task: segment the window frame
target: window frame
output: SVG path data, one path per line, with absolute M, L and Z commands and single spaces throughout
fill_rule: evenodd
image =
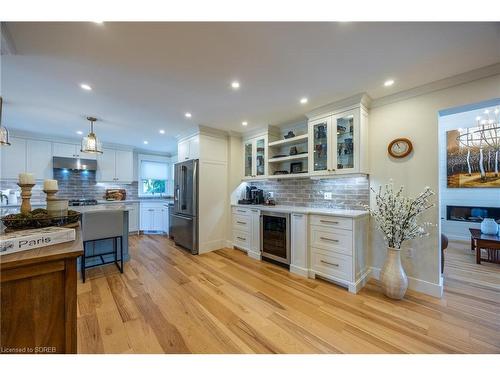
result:
M 171 171 L 172 163 L 171 157 L 158 155 L 142 154 L 138 154 L 137 165 L 138 194 L 138 197 L 156 197 L 154 196 L 162 197 L 166 197 L 171 195 L 173 184 L 173 175 Z M 141 166 L 143 161 L 163 163 L 167 165 L 166 193 L 146 193 L 142 192 L 143 186 L 141 170 Z

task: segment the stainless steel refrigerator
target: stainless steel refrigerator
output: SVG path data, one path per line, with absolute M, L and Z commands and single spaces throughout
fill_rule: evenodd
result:
M 176 245 L 179 245 L 191 251 L 192 254 L 198 254 L 198 245 L 199 241 L 198 236 L 198 186 L 199 160 L 189 160 L 182 162 L 176 163 L 174 170 L 174 204 L 170 213 L 170 221 L 171 231 L 170 235 L 173 239 Z

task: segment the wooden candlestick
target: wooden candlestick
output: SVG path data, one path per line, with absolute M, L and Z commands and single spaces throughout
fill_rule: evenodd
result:
M 43 190 L 46 195 L 47 195 L 46 199 L 47 201 L 51 201 L 57 199 L 55 196 L 55 194 L 59 191 L 57 190 Z
M 36 185 L 34 184 L 22 184 L 18 183 L 18 185 L 21 189 L 22 204 L 21 205 L 21 213 L 26 214 L 30 213 L 31 211 L 31 205 L 30 201 L 32 194 L 32 188 Z

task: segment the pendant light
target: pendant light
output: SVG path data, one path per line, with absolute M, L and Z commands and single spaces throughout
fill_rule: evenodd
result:
M 85 137 L 83 137 L 81 144 L 81 152 L 85 153 L 102 154 L 103 152 L 101 143 L 96 136 L 93 129 L 94 123 L 98 120 L 94 117 L 87 117 L 87 120 L 91 122 L 90 129 L 90 133 Z
M 0 145 L 3 146 L 9 146 L 11 145 L 9 141 L 9 133 L 8 129 L 1 124 L 2 115 L 2 111 L 3 101 L 2 97 L 0 95 Z

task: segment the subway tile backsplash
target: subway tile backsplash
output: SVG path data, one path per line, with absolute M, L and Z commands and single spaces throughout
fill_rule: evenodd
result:
M 127 190 L 127 199 L 138 199 L 138 185 L 136 181 L 130 184 L 108 183 L 96 183 L 96 171 L 83 171 L 54 169 L 54 179 L 58 180 L 59 191 L 57 196 L 61 198 L 81 198 L 102 200 L 105 194 L 106 189 L 118 188 Z M 43 182 L 39 181 L 32 191 L 32 201 L 43 201 L 47 198 L 43 190 Z M 0 185 L 2 190 L 9 189 L 20 190 L 16 180 L 1 180 Z
M 282 205 L 313 207 L 335 208 L 348 209 L 363 209 L 363 205 L 369 205 L 369 180 L 367 176 L 352 177 L 325 179 L 312 179 L 306 178 L 288 179 L 248 182 L 248 186 L 255 186 L 264 190 L 264 193 L 273 192 L 276 203 Z M 333 199 L 329 200 L 324 198 L 324 193 L 331 193 Z

